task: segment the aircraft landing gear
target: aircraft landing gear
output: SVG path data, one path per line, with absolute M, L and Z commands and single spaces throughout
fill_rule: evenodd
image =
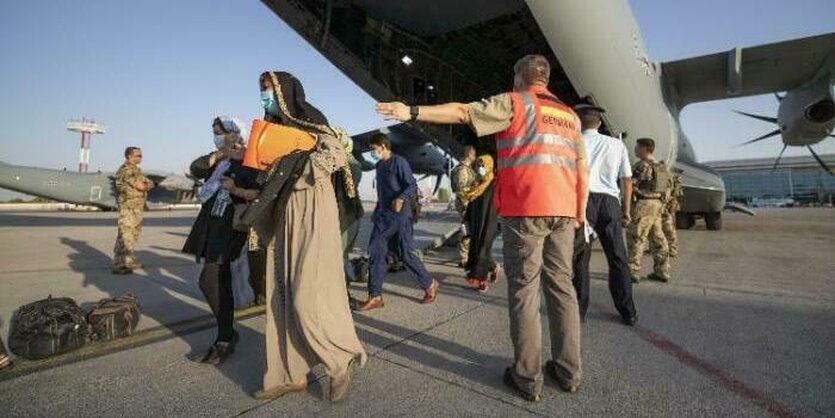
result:
M 684 229 L 684 230 L 692 228 L 695 222 L 695 217 L 691 214 L 680 212 L 676 212 L 675 219 L 676 229 Z
M 708 230 L 718 230 L 722 229 L 722 221 L 721 212 L 711 212 L 704 215 L 706 226 Z

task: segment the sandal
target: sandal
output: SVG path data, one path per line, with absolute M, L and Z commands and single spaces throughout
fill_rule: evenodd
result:
M 188 359 L 195 362 L 217 366 L 227 359 L 235 351 L 235 347 L 240 338 L 238 332 L 234 331 L 231 340 L 227 342 L 221 341 L 216 341 L 205 353 L 195 353 L 187 356 Z

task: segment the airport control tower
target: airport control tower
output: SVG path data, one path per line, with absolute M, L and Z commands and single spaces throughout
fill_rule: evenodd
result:
M 79 167 L 79 172 L 86 173 L 88 169 L 90 152 L 91 134 L 105 134 L 105 127 L 92 120 L 89 120 L 81 118 L 83 119 L 69 121 L 67 124 L 67 130 L 81 133 L 81 143 Z

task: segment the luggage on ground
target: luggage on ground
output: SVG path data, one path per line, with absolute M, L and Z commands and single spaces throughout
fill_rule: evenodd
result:
M 55 298 L 51 297 L 21 306 L 14 315 L 10 323 L 9 348 L 14 354 L 27 359 L 40 359 L 71 351 L 83 346 L 87 342 L 89 329 L 84 313 L 72 298 Z
M 120 296 L 103 299 L 95 305 L 87 315 L 87 321 L 91 329 L 91 335 L 93 340 L 98 341 L 105 341 L 132 335 L 140 319 L 140 311 L 141 307 L 139 301 L 130 291 Z

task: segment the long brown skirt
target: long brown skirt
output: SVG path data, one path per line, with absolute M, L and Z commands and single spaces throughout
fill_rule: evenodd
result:
M 321 363 L 325 365 L 328 374 L 332 376 L 342 373 L 354 358 L 362 365 L 366 360 L 366 354 L 357 336 L 347 299 L 347 292 L 342 260 L 342 251 L 337 207 L 331 182 L 327 181 L 317 181 L 314 186 L 293 192 L 283 214 L 276 214 L 275 227 L 275 240 L 268 251 L 267 272 L 267 304 L 266 345 L 267 367 L 263 384 L 265 390 L 281 385 L 304 382 L 312 367 Z

